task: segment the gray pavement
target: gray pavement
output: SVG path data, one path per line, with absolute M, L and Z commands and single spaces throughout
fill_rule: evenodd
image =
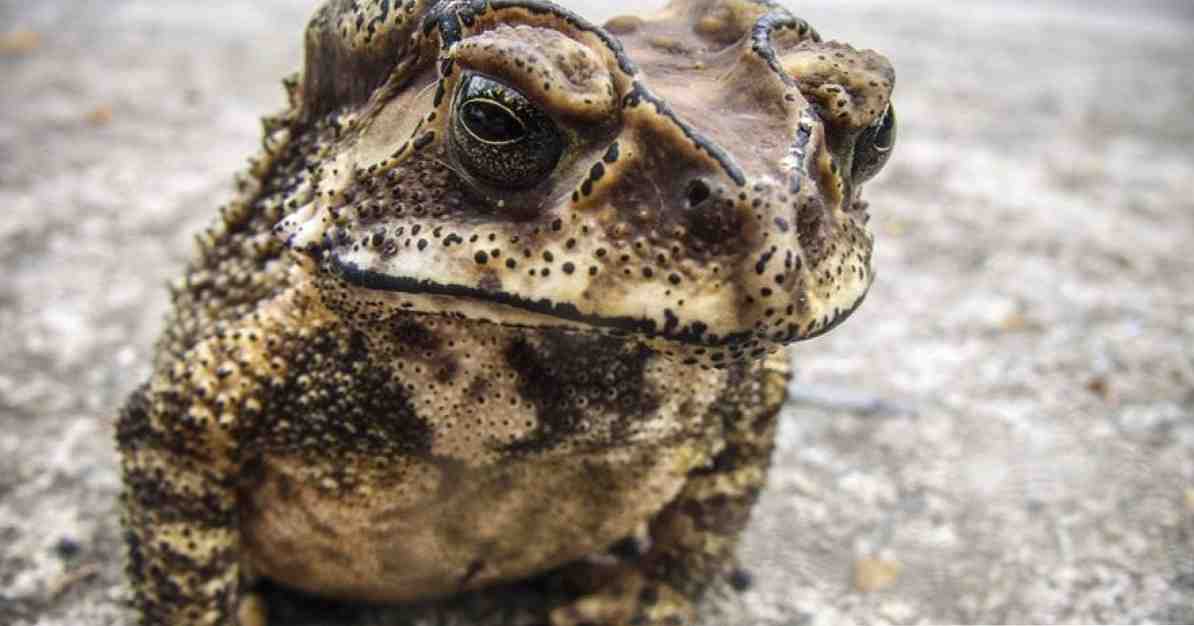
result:
M 740 552 L 755 584 L 742 594 L 719 584 L 705 606 L 707 625 L 1194 622 L 1194 115 L 1194 5 L 1188 2 L 960 2 L 829 0 L 790 4 L 825 35 L 886 52 L 896 66 L 900 140 L 895 159 L 868 191 L 878 238 L 877 281 L 864 308 L 839 330 L 795 349 L 794 398 L 785 411 L 773 476 Z M 166 304 L 165 281 L 179 273 L 196 232 L 230 194 L 231 179 L 258 142 L 257 118 L 282 106 L 281 76 L 298 67 L 300 31 L 312 4 L 305 1 L 0 1 L 0 569 L 0 625 L 130 624 L 124 601 L 112 431 L 115 406 L 145 375 Z M 278 597 L 271 608 L 304 624 L 499 624 L 502 616 L 474 620 L 463 610 L 437 621 L 398 609 L 353 609 Z

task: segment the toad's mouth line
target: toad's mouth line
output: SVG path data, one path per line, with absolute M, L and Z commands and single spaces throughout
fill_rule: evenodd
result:
M 723 335 L 709 333 L 706 325 L 698 320 L 681 326 L 678 319 L 667 311 L 667 321 L 662 328 L 652 319 L 627 316 L 603 316 L 582 312 L 573 304 L 556 302 L 545 298 L 536 300 L 502 291 L 492 291 L 461 285 L 439 283 L 433 280 L 391 275 L 362 268 L 351 262 L 344 261 L 332 253 L 330 257 L 330 270 L 348 284 L 370 290 L 418 295 L 433 295 L 463 298 L 509 306 L 531 312 L 586 325 L 618 335 L 637 335 L 668 340 L 699 347 L 712 348 L 742 345 L 759 336 L 751 331 L 740 331 Z M 805 340 L 827 333 L 849 317 L 865 298 L 865 291 L 850 307 L 815 331 L 794 339 Z

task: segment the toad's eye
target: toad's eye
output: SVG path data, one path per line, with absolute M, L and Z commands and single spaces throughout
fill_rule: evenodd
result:
M 450 137 L 454 156 L 469 174 L 486 183 L 498 187 L 517 190 L 533 187 L 548 177 L 558 163 L 564 148 L 564 140 L 551 118 L 516 89 L 477 74 L 464 76 L 454 101 Z
M 482 98 L 475 98 L 462 104 L 460 110 L 461 125 L 478 141 L 489 144 L 515 143 L 527 134 L 527 128 L 511 110 L 499 102 Z
M 889 158 L 896 139 L 896 120 L 893 106 L 889 104 L 882 116 L 860 134 L 856 140 L 853 159 L 852 176 L 855 182 L 862 182 L 872 177 L 880 171 Z

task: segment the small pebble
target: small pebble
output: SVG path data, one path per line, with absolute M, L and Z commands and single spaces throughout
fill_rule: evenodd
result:
M 739 592 L 743 592 L 749 589 L 753 586 L 753 576 L 750 571 L 742 568 L 736 568 L 728 575 L 728 581 L 732 588 Z
M 57 541 L 53 547 L 54 553 L 60 558 L 64 560 L 68 560 L 77 556 L 81 552 L 82 547 L 78 541 L 70 537 L 62 537 Z
M 6 33 L 0 34 L 0 54 L 10 55 L 16 55 L 28 53 L 38 48 L 41 44 L 41 34 L 35 31 L 25 30 L 14 30 Z
M 858 560 L 855 565 L 854 585 L 859 591 L 868 592 L 877 591 L 891 586 L 897 579 L 902 566 L 897 562 L 871 557 Z

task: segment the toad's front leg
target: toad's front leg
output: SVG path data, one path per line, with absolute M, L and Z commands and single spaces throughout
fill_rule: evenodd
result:
M 304 341 L 287 329 L 304 328 L 306 333 L 319 332 L 318 320 L 310 319 L 318 308 L 293 293 L 285 293 L 244 319 L 219 325 L 184 354 L 160 364 L 151 381 L 134 392 L 118 418 L 117 435 L 124 479 L 124 521 L 134 605 L 144 626 L 197 626 L 263 623 L 260 611 L 246 610 L 261 604 L 242 590 L 238 490 L 249 453 L 268 420 L 270 391 L 285 374 L 290 348 Z
M 594 590 L 551 612 L 552 626 L 681 626 L 694 622 L 694 603 L 711 581 L 732 567 L 737 540 L 749 521 L 750 512 L 764 483 L 770 463 L 779 411 L 785 398 L 790 372 L 787 352 L 779 351 L 761 363 L 747 367 L 742 378 L 727 387 L 727 392 L 712 409 L 722 423 L 725 446 L 708 467 L 692 471 L 682 492 L 651 520 L 649 528 L 651 547 L 641 557 L 625 561 L 614 567 L 603 564 L 580 563 L 563 571 L 560 576 L 594 582 L 581 583 Z
M 236 501 L 238 454 L 233 432 L 237 421 L 216 411 L 216 403 L 187 397 L 193 386 L 171 374 L 160 376 L 134 393 L 122 412 L 117 426 L 125 488 L 123 494 L 125 534 L 129 555 L 128 570 L 136 607 L 143 625 L 232 625 L 239 600 L 239 535 Z

